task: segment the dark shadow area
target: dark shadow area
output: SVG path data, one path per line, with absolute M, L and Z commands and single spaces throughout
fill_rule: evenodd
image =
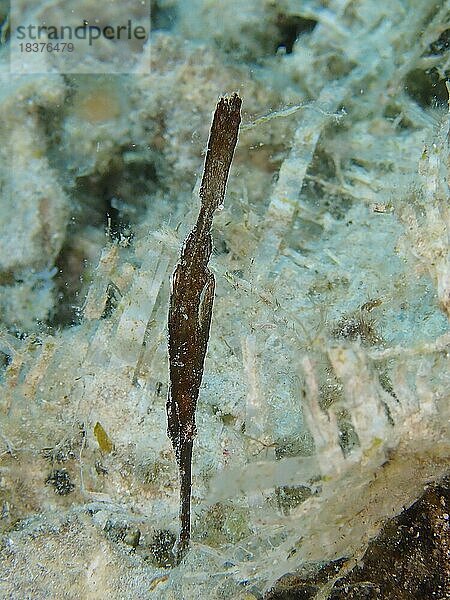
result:
M 275 51 L 282 47 L 286 48 L 286 54 L 292 54 L 294 44 L 298 37 L 303 34 L 312 32 L 318 23 L 313 19 L 308 19 L 297 16 L 282 14 L 278 14 L 277 24 L 280 36 L 276 44 Z
M 445 598 L 448 591 L 448 519 L 450 494 L 448 479 L 440 484 L 434 484 L 427 489 L 421 498 L 398 516 L 387 522 L 377 538 L 371 542 L 362 560 L 344 577 L 336 582 L 329 596 L 329 600 L 422 600 L 434 598 Z M 338 573 L 346 559 L 342 559 L 322 566 L 315 575 L 308 579 L 297 577 L 293 574 L 287 575 L 280 580 L 274 589 L 265 595 L 264 600 L 312 600 L 327 581 Z

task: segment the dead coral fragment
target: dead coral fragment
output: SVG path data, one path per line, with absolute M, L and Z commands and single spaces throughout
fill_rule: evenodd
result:
M 202 377 L 211 321 L 215 284 L 214 276 L 207 267 L 212 250 L 211 228 L 214 211 L 222 206 L 229 172 L 237 140 L 240 121 L 241 98 L 235 93 L 231 98 L 221 98 L 216 108 L 211 128 L 200 191 L 201 206 L 196 224 L 185 241 L 179 261 L 173 274 L 168 319 L 168 332 L 170 385 L 167 403 L 168 434 L 173 446 L 180 472 L 180 531 L 177 547 L 177 561 L 181 559 L 189 544 L 190 536 L 190 509 L 192 449 L 195 432 L 195 411 Z

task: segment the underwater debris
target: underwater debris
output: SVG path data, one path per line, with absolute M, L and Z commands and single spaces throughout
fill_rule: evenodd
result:
M 192 450 L 195 433 L 195 410 L 202 378 L 211 320 L 215 286 L 215 278 L 207 266 L 212 250 L 211 226 L 214 212 L 223 205 L 228 176 L 237 140 L 240 121 L 241 99 L 236 93 L 229 98 L 221 98 L 217 105 L 212 122 L 200 191 L 201 206 L 196 224 L 185 240 L 180 259 L 173 274 L 168 317 L 168 332 L 170 385 L 167 403 L 168 434 L 174 449 L 180 473 L 180 531 L 176 549 L 177 561 L 181 560 L 189 545 L 190 535 L 190 510 Z
M 104 454 L 108 454 L 112 452 L 114 448 L 113 444 L 110 439 L 108 435 L 102 425 L 98 421 L 94 427 L 94 434 L 100 449 Z

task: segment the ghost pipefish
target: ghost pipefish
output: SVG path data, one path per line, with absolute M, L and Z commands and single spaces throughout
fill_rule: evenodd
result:
M 211 228 L 214 212 L 223 204 L 229 172 L 237 141 L 241 115 L 241 99 L 236 93 L 229 97 L 222 97 L 216 106 L 210 131 L 202 179 L 199 192 L 200 208 L 196 223 L 184 242 L 179 260 L 172 275 L 168 317 L 169 376 L 170 382 L 167 403 L 168 434 L 174 449 L 180 476 L 180 529 L 175 551 L 177 564 L 181 561 L 190 544 L 191 520 L 191 473 L 193 441 L 196 434 L 195 413 L 202 378 L 211 322 L 215 285 L 215 278 L 208 265 L 212 250 Z

